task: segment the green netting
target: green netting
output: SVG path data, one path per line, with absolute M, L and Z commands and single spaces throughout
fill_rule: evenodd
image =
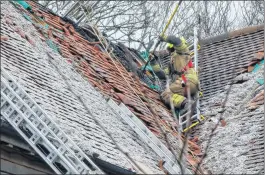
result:
M 47 35 L 46 37 L 46 41 L 47 45 L 51 48 L 56 52 L 59 53 L 59 51 L 60 53 L 59 48 L 52 40 L 48 39 Z M 48 30 L 49 26 L 48 24 L 42 25 L 37 23 L 38 26 L 42 29 L 47 30 Z M 34 21 L 32 21 L 31 17 L 25 14 L 23 14 L 24 17 L 31 22 L 35 24 L 36 24 Z
M 26 8 L 31 8 L 31 6 L 29 4 L 22 0 L 21 2 L 21 0 L 19 1 L 15 0 L 15 2 L 16 2 L 22 6 L 24 7 L 22 8 L 28 9 Z
M 33 23 L 33 22 L 30 16 L 29 16 L 25 14 L 22 15 L 29 21 Z
M 254 70 L 253 68 L 252 73 L 256 73 L 262 66 L 263 64 L 264 66 L 264 59 L 262 60 L 254 66 Z M 261 85 L 265 84 L 264 83 L 264 79 L 262 78 L 258 78 L 256 81 Z
M 46 42 L 48 46 L 54 50 L 54 51 L 59 53 L 59 48 L 58 47 L 52 40 L 48 39 L 47 38 Z
M 142 51 L 140 54 L 142 58 L 146 61 L 147 61 L 149 56 L 149 52 L 145 51 Z
M 261 85 L 265 84 L 264 83 L 264 79 L 262 78 L 255 80 Z
M 148 86 L 152 89 L 159 90 L 160 89 L 159 86 L 155 85 L 150 85 Z
M 146 51 L 142 51 L 140 54 L 142 58 L 146 61 L 148 61 L 149 54 L 150 53 Z M 147 70 L 152 71 L 152 68 L 149 63 L 146 67 Z M 143 69 L 145 65 L 144 64 L 141 68 L 143 71 Z
M 251 71 L 254 73 L 256 73 L 264 63 L 264 58 L 261 62 L 260 60 L 260 63 L 258 63 L 255 65 L 253 70 Z

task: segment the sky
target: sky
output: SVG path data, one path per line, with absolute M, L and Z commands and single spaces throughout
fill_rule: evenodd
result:
M 236 19 L 233 24 L 235 30 L 236 29 L 240 28 L 245 27 L 240 21 L 242 21 L 242 10 L 240 6 L 243 2 L 244 1 L 232 1 L 233 4 L 232 7 L 229 12 L 229 19 L 234 19 L 237 14 L 237 19 Z M 130 47 L 134 48 L 138 48 L 139 44 L 135 42 L 136 43 L 131 44 Z M 117 38 L 121 37 L 121 32 L 117 32 L 115 35 L 116 39 Z M 141 34 L 141 30 L 137 30 L 139 31 L 136 31 L 135 36 L 140 36 Z M 194 15 L 195 14 L 191 14 L 191 11 L 187 11 L 185 15 L 190 16 Z M 175 5 L 173 5 L 170 10 L 170 13 L 167 15 L 169 16 L 171 12 L 172 12 L 175 7 Z M 185 29 L 185 24 L 181 25 L 178 27 Z M 116 19 L 119 20 L 124 20 L 124 16 L 121 17 Z M 61 15 L 65 13 L 65 9 L 64 11 L 62 11 L 58 14 L 62 14 Z M 178 17 L 178 11 L 177 14 L 173 17 L 176 18 Z M 210 12 L 215 9 L 212 9 L 210 8 L 209 10 Z M 162 1 L 158 2 L 162 4 L 164 2 Z M 210 1 L 209 2 L 213 3 L 216 1 Z M 129 43 L 123 43 L 128 46 L 130 46 L 127 44 Z M 73 0 L 70 4 L 74 4 Z M 106 20 L 105 22 L 103 21 L 102 23 L 106 23 Z M 175 4 L 179 3 L 177 2 L 177 0 Z M 182 3 L 182 7 L 183 5 L 185 3 Z M 152 3 L 151 0 L 150 3 Z M 169 29 L 171 27 L 170 25 Z M 44 2 L 43 0 L 42 3 Z M 166 25 L 165 23 L 164 26 Z M 169 32 L 168 30 L 167 33 Z M 192 29 L 191 31 L 193 31 Z M 158 35 L 157 33 L 156 35 Z M 110 14 L 111 16 L 111 13 Z

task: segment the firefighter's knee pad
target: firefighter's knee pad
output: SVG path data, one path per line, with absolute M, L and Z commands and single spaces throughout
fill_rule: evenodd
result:
M 172 92 L 169 90 L 164 90 L 166 91 L 162 92 L 161 97 L 162 98 L 164 102 L 169 102 L 172 95 Z
M 173 94 L 172 97 L 173 104 L 175 108 L 180 108 L 182 103 L 186 98 L 184 96 L 176 94 Z

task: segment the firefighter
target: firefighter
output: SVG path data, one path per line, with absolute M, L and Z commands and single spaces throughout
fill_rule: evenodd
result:
M 157 54 L 153 53 L 154 58 L 150 61 L 151 67 L 152 65 L 153 70 L 160 80 L 165 80 L 167 75 L 171 78 L 171 81 L 168 88 L 165 89 L 161 94 L 162 101 L 169 107 L 171 99 L 175 108 L 181 110 L 181 114 L 186 113 L 188 109 L 187 90 L 189 86 L 191 96 L 194 96 L 198 92 L 199 88 L 199 83 L 196 71 L 193 67 L 189 49 L 186 40 L 182 37 L 180 38 L 172 35 L 165 37 L 160 37 L 160 41 L 168 43 L 167 48 L 170 54 L 170 61 L 168 66 L 166 69 L 162 70 L 158 63 L 158 59 Z M 192 104 L 195 101 L 191 101 Z

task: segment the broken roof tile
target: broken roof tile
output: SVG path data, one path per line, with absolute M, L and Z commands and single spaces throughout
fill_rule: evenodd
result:
M 260 50 L 258 53 L 255 53 L 254 58 L 259 60 L 264 59 L 264 51 L 261 52 Z
M 228 35 L 217 39 L 214 37 L 207 39 L 201 41 L 201 48 L 199 51 L 199 66 L 201 69 L 200 77 L 201 83 L 201 88 L 203 89 L 204 93 L 203 99 L 206 101 L 210 98 L 219 93 L 223 89 L 224 85 L 228 83 L 239 73 L 248 72 L 252 71 L 254 67 L 251 66 L 258 62 L 256 60 L 250 61 L 253 59 L 253 55 L 263 48 L 264 38 L 264 34 L 263 25 L 258 26 L 254 26 L 234 32 L 232 32 Z M 249 43 L 255 43 L 250 48 Z M 238 72 L 232 73 L 235 68 Z M 258 55 L 259 59 L 262 56 Z
M 119 102 L 124 101 L 128 102 L 127 107 L 146 124 L 148 128 L 160 138 L 164 139 L 158 125 L 161 127 L 169 127 L 167 128 L 175 127 L 173 122 L 173 117 L 169 111 L 160 100 L 158 93 L 142 84 L 137 78 L 132 76 L 119 61 L 112 58 L 106 54 L 95 48 L 97 43 L 101 47 L 103 46 L 98 42 L 94 42 L 92 43 L 84 39 L 80 34 L 76 32 L 74 28 L 66 22 L 52 14 L 44 11 L 34 2 L 28 0 L 28 2 L 34 9 L 40 11 L 36 15 L 44 16 L 44 22 L 49 25 L 49 39 L 58 45 L 61 55 L 67 58 L 71 58 L 73 60 L 76 70 L 82 74 L 93 86 L 98 87 L 102 94 L 113 98 L 114 101 Z M 153 113 L 148 109 L 150 105 L 144 100 L 146 99 L 160 108 L 163 108 L 163 112 Z M 39 28 L 40 36 L 47 31 L 43 28 Z M 162 121 L 162 119 L 166 121 L 170 127 L 166 126 L 166 123 Z M 169 129 L 171 133 L 175 133 L 175 130 Z M 158 119 L 158 123 L 155 122 L 154 118 Z M 45 38 L 45 35 L 41 36 Z M 102 73 L 105 74 L 103 77 Z

